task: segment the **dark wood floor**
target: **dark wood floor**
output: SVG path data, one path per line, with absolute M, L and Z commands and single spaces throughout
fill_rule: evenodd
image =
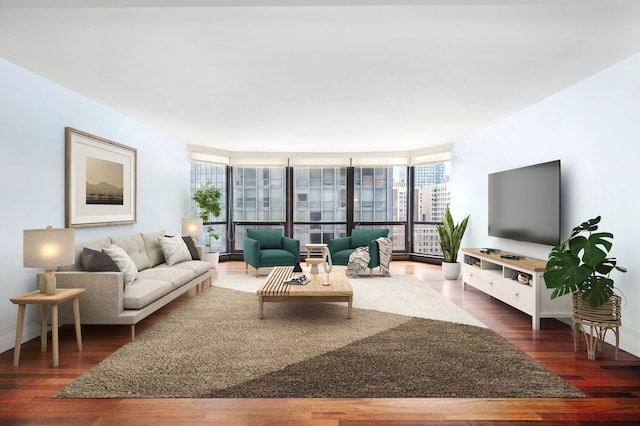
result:
M 473 289 L 462 291 L 459 283 L 429 281 L 424 284 L 429 285 L 472 314 L 492 329 L 589 396 L 581 399 L 224 399 L 54 399 L 52 395 L 125 344 L 129 338 L 129 328 L 121 326 L 83 326 L 83 353 L 76 352 L 73 328 L 65 325 L 60 331 L 60 367 L 51 367 L 51 355 L 41 353 L 38 338 L 23 344 L 19 368 L 12 366 L 13 350 L 0 354 L 0 424 L 128 424 L 236 424 L 269 425 L 276 424 L 341 425 L 490 424 L 501 422 L 505 424 L 584 424 L 595 423 L 618 424 L 640 424 L 640 359 L 623 351 L 616 362 L 612 346 L 605 345 L 604 352 L 598 353 L 596 361 L 587 361 L 584 343 L 579 353 L 574 353 L 570 327 L 555 320 L 543 319 L 541 331 L 531 331 L 529 317 Z M 190 292 L 139 324 L 138 333 L 142 332 L 197 294 Z M 392 273 L 414 274 L 422 279 L 429 276 L 432 266 L 408 262 L 392 262 Z M 244 264 L 240 262 L 221 263 L 215 273 L 217 277 L 232 272 L 244 272 Z

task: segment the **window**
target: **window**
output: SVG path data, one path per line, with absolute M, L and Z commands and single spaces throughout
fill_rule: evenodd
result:
M 191 217 L 198 217 L 199 213 L 199 209 L 192 197 L 197 189 L 203 184 L 210 182 L 217 186 L 222 191 L 222 208 L 221 215 L 209 224 L 213 229 L 213 233 L 222 236 L 217 240 L 211 239 L 211 249 L 214 251 L 224 252 L 228 251 L 226 235 L 227 231 L 226 193 L 227 189 L 226 166 L 203 162 L 194 162 L 191 163 L 190 195 L 191 193 Z M 205 226 L 205 234 L 196 237 L 198 244 L 202 246 L 206 246 L 206 223 Z
M 308 243 L 326 243 L 329 239 L 346 235 L 347 203 L 346 197 L 347 171 L 346 167 L 294 167 L 293 172 L 293 190 L 296 195 L 294 205 L 294 238 L 299 239 L 302 247 Z
M 414 166 L 414 180 L 415 196 L 413 246 L 413 252 L 428 255 L 443 256 L 439 243 L 439 235 L 434 224 L 441 223 L 450 200 L 449 185 L 449 162 L 436 163 Z

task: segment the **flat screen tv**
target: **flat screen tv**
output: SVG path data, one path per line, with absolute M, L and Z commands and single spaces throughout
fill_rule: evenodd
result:
M 549 245 L 557 245 L 560 241 L 561 196 L 561 173 L 560 160 L 559 160 L 489 174 L 488 183 L 488 232 L 490 236 Z

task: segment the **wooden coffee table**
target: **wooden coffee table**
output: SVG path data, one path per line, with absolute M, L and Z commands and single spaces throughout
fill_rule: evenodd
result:
M 267 277 L 265 282 L 257 291 L 259 306 L 259 319 L 263 318 L 264 311 L 263 307 L 265 302 L 348 302 L 348 308 L 347 319 L 352 317 L 353 290 L 346 277 L 346 267 L 334 267 L 330 273 L 321 272 L 317 274 L 311 274 L 308 267 L 303 271 L 312 281 L 304 285 L 285 284 L 284 281 L 301 273 L 293 273 L 293 266 L 278 266 L 273 268 Z M 326 282 L 330 285 L 322 285 Z

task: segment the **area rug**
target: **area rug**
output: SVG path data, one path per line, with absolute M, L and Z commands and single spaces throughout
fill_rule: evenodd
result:
M 354 292 L 353 307 L 417 317 L 485 327 L 483 323 L 446 298 L 413 275 L 401 274 L 395 274 L 390 277 L 385 277 L 378 275 L 371 277 L 367 275 L 357 278 L 348 278 Z M 214 281 L 215 286 L 244 291 L 255 294 L 257 290 L 264 282 L 265 276 L 256 277 L 252 274 L 228 274 Z M 439 277 L 442 271 L 438 270 Z
M 60 398 L 257 398 L 290 397 L 345 398 L 349 397 L 390 398 L 428 397 L 495 398 L 580 397 L 584 395 L 496 334 L 485 328 L 355 308 L 352 319 L 347 319 L 345 304 L 313 303 L 271 303 L 267 305 L 264 320 L 258 319 L 258 304 L 255 294 L 213 286 L 153 326 L 55 395 Z

